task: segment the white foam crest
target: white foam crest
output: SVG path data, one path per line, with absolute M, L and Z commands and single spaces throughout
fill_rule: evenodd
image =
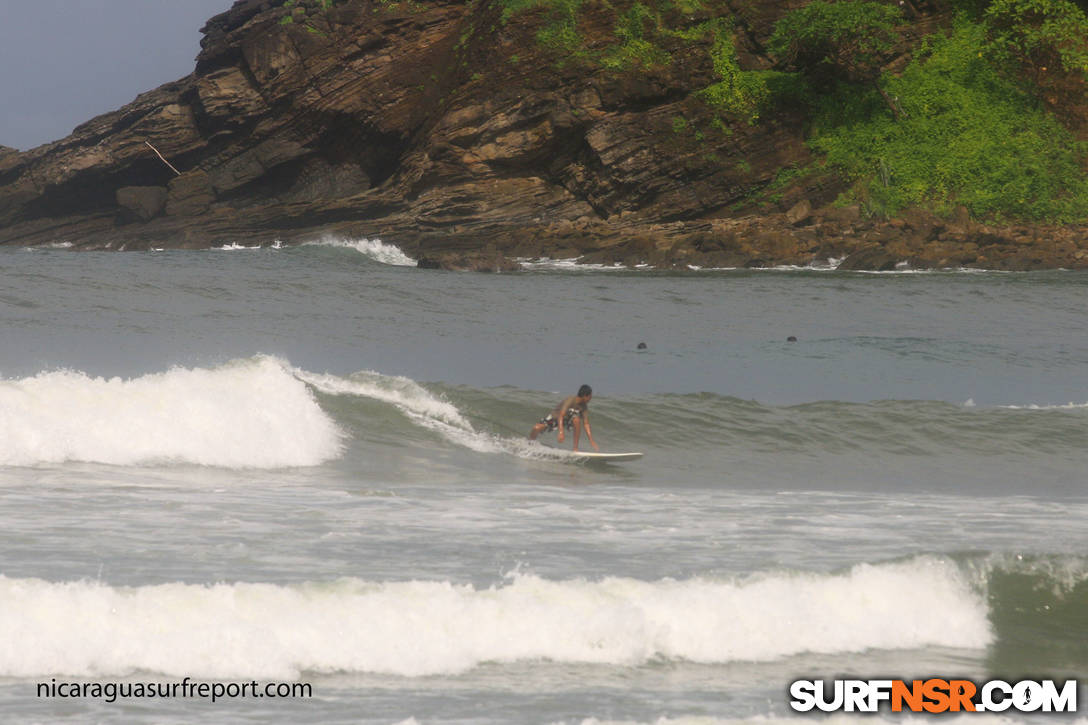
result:
M 892 270 L 848 270 L 852 273 L 875 275 L 961 275 L 967 274 L 998 275 L 1012 274 L 1007 271 L 967 267 L 945 268 L 917 268 L 900 266 L 907 263 L 897 263 L 896 269 Z
M 218 247 L 214 247 L 215 250 L 222 251 L 235 251 L 244 250 L 248 251 L 261 250 L 263 246 L 259 245 L 244 245 L 232 242 Z
M 372 371 L 359 371 L 345 378 L 329 374 L 317 374 L 296 368 L 295 375 L 321 392 L 332 395 L 352 395 L 374 399 L 393 405 L 411 420 L 422 427 L 435 431 L 451 442 L 477 452 L 490 453 L 505 453 L 527 459 L 556 461 L 575 457 L 572 452 L 548 447 L 521 437 L 503 437 L 475 429 L 455 405 L 433 394 L 412 379 L 401 376 L 391 376 Z
M 1004 553 L 991 555 L 979 561 L 969 562 L 966 566 L 980 580 L 987 579 L 995 570 L 1007 573 L 1024 574 L 1034 577 L 1043 577 L 1052 593 L 1058 596 L 1065 596 L 1088 580 L 1088 557 L 1077 555 L 1059 555 L 1042 557 L 1023 554 Z
M 1069 402 L 1065 404 L 1053 404 L 1049 405 L 1043 404 L 1009 405 L 997 406 L 1001 408 L 1017 410 L 1071 410 L 1088 408 L 1088 402 L 1082 403 Z
M 216 368 L 175 369 L 130 379 L 93 377 L 78 371 L 55 371 L 17 380 L 0 380 L 0 465 L 18 466 L 75 461 L 125 465 L 169 462 L 231 467 L 268 468 L 317 465 L 340 454 L 342 436 L 332 419 L 323 412 L 307 387 L 292 375 L 289 367 L 276 358 L 261 356 L 232 362 Z
M 823 261 L 815 260 L 803 265 L 786 264 L 767 267 L 762 267 L 744 268 L 748 271 L 766 271 L 789 272 L 797 271 L 808 272 L 832 272 L 836 271 L 846 257 L 840 258 L 828 257 Z
M 26 251 L 51 250 L 70 249 L 75 245 L 71 242 L 67 241 L 63 241 L 59 242 L 55 242 L 40 244 L 22 248 Z
M 500 443 L 504 451 L 522 458 L 544 461 L 557 461 L 562 462 L 576 459 L 579 463 L 586 460 L 579 455 L 590 449 L 583 448 L 580 452 L 576 452 L 571 449 L 555 447 L 525 438 L 515 438 L 501 439 Z
M 407 413 L 411 413 L 424 417 L 439 420 L 463 429 L 471 429 L 471 426 L 454 405 L 435 396 L 418 383 L 407 377 L 386 375 L 372 371 L 359 371 L 345 378 L 329 374 L 317 374 L 296 368 L 294 372 L 298 378 L 322 392 L 334 395 L 354 395 L 376 399 L 392 404 Z
M 932 646 L 983 648 L 991 641 L 985 601 L 947 560 L 922 558 L 900 563 L 858 566 L 842 574 L 768 574 L 743 580 L 663 580 L 650 582 L 626 578 L 556 581 L 518 574 L 503 585 L 484 589 L 437 581 L 371 582 L 354 579 L 288 586 L 254 583 L 199 585 L 177 583 L 136 587 L 114 587 L 94 582 L 53 583 L 36 579 L 0 579 L 0 676 L 29 677 L 56 674 L 91 676 L 149 671 L 172 676 L 285 679 L 307 672 L 367 672 L 414 676 L 462 673 L 484 662 L 545 661 L 635 666 L 657 659 L 713 663 L 773 660 L 805 652 L 837 653 Z
M 515 258 L 515 260 L 523 269 L 530 270 L 573 271 L 626 271 L 632 269 L 621 263 L 608 264 L 596 263 L 579 263 L 580 257 L 559 259 L 544 258 Z M 648 269 L 650 265 L 640 264 L 634 268 Z
M 650 270 L 654 267 L 646 262 L 633 267 L 629 267 L 621 263 L 607 264 L 579 264 L 579 258 L 554 259 L 546 258 L 519 258 L 515 259 L 525 270 L 560 271 L 627 271 L 632 269 Z M 706 267 L 692 264 L 686 265 L 689 270 L 697 272 L 732 272 L 741 271 L 757 273 L 762 272 L 837 272 L 845 257 L 836 258 L 829 257 L 824 260 L 816 260 L 804 265 L 789 264 L 761 267 Z M 885 275 L 974 274 L 1007 274 L 1007 272 L 966 267 L 934 269 L 926 268 L 913 268 L 907 261 L 898 263 L 894 270 L 848 270 L 853 273 Z
M 498 452 L 505 449 L 502 439 L 476 430 L 453 404 L 433 394 L 412 379 L 401 376 L 391 376 L 371 371 L 359 371 L 345 378 L 328 374 L 316 374 L 301 370 L 295 370 L 297 377 L 322 392 L 333 395 L 351 395 L 369 398 L 391 404 L 413 421 L 423 427 L 437 432 L 452 442 L 479 452 Z
M 417 262 L 405 254 L 395 245 L 383 243 L 380 239 L 372 239 L 362 238 L 356 239 L 327 236 L 316 241 L 306 242 L 303 246 L 325 246 L 354 249 L 364 255 L 380 263 L 396 266 L 416 266 Z

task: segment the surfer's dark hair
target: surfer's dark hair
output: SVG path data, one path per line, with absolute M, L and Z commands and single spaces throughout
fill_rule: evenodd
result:
M 582 384 L 578 390 L 577 395 L 579 397 L 586 397 L 592 395 L 592 388 L 586 384 Z

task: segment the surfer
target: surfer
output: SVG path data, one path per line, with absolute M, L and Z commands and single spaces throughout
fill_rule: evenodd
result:
M 561 444 L 565 439 L 564 429 L 573 430 L 573 450 L 577 452 L 583 428 L 588 440 L 595 450 L 599 451 L 599 447 L 593 439 L 588 419 L 588 404 L 592 397 L 592 388 L 588 385 L 581 385 L 576 395 L 565 398 L 553 411 L 534 425 L 528 436 L 530 440 L 535 440 L 540 433 L 557 430 L 557 439 Z

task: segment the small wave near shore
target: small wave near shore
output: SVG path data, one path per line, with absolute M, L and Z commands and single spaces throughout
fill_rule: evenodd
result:
M 96 582 L 60 582 L 0 577 L 0 632 L 9 644 L 7 658 L 0 653 L 0 676 L 123 675 L 144 671 L 173 676 L 293 678 L 304 672 L 371 672 L 411 677 L 456 674 L 489 662 L 541 661 L 636 666 L 659 660 L 712 663 L 771 661 L 803 653 L 840 653 L 879 649 L 914 649 L 933 645 L 978 649 L 992 641 L 985 599 L 951 560 L 925 556 L 899 562 L 864 564 L 832 574 L 769 572 L 741 578 L 644 581 L 618 577 L 554 581 L 527 574 L 515 575 L 500 585 L 482 588 L 445 581 L 376 582 L 353 579 L 283 586 L 257 583 L 183 584 L 116 587 Z

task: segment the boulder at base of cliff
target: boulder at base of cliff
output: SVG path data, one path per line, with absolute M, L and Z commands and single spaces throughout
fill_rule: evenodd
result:
M 116 192 L 116 202 L 122 210 L 122 215 L 130 220 L 135 220 L 147 222 L 159 215 L 165 207 L 167 198 L 167 189 L 159 186 L 133 186 L 119 188 Z
M 844 259 L 837 269 L 851 271 L 885 271 L 894 270 L 901 260 L 889 253 L 883 246 L 870 246 L 854 252 Z

